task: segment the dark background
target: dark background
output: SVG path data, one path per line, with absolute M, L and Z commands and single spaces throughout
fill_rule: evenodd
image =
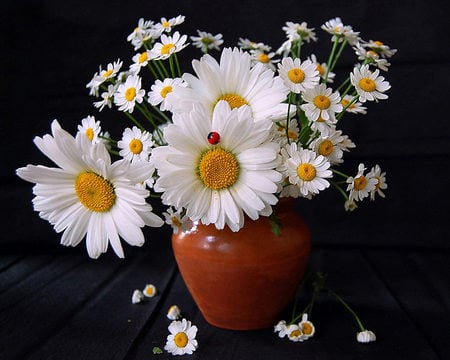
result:
M 106 130 L 119 131 L 130 123 L 116 111 L 97 112 L 85 86 L 99 67 L 120 58 L 128 65 L 134 52 L 126 38 L 141 17 L 157 21 L 162 17 L 186 16 L 186 22 L 177 28 L 182 33 L 196 35 L 196 29 L 223 34 L 226 46 L 235 46 L 240 37 L 263 42 L 276 49 L 286 38 L 281 28 L 286 21 L 305 22 L 315 29 L 320 41 L 305 48 L 323 57 L 330 49 L 329 35 L 319 28 L 327 20 L 339 16 L 365 39 L 380 40 L 398 51 L 388 72 L 383 74 L 391 85 L 388 100 L 368 104 L 368 115 L 346 118 L 345 129 L 357 146 L 346 158 L 345 168 L 352 174 L 360 161 L 370 167 L 378 163 L 387 173 L 387 197 L 371 203 L 365 200 L 355 212 L 345 213 L 340 195 L 330 189 L 311 201 L 300 200 L 297 207 L 309 221 L 313 235 L 313 263 L 335 272 L 334 279 L 343 290 L 360 289 L 363 294 L 353 297 L 372 322 L 382 318 L 389 323 L 378 323 L 383 341 L 368 349 L 346 347 L 332 330 L 348 329 L 350 325 L 332 318 L 333 307 L 328 311 L 329 333 L 307 347 L 309 356 L 319 355 L 323 358 L 418 358 L 423 359 L 448 358 L 450 351 L 445 339 L 449 333 L 450 307 L 449 303 L 450 253 L 448 204 L 450 139 L 448 106 L 450 95 L 449 7 L 446 1 L 368 1 L 295 1 L 283 0 L 267 3 L 256 1 L 69 1 L 3 1 L 0 13 L 1 60 L 0 67 L 0 136 L 3 146 L 0 155 L 0 191 L 1 217 L 0 254 L 13 261 L 2 267 L 0 302 L 4 305 L 1 320 L 9 335 L 0 339 L 0 352 L 8 347 L 11 359 L 21 353 L 15 343 L 23 340 L 24 354 L 32 355 L 42 341 L 30 328 L 47 335 L 50 331 L 62 334 L 63 344 L 47 347 L 71 358 L 65 351 L 72 351 L 82 358 L 90 358 L 82 349 L 89 349 L 101 358 L 137 358 L 149 332 L 155 335 L 163 325 L 154 322 L 155 311 L 161 311 L 161 304 L 151 308 L 136 326 L 136 331 L 122 342 L 114 356 L 108 357 L 108 344 L 115 344 L 118 337 L 107 338 L 96 347 L 82 342 L 76 345 L 67 340 L 75 327 L 55 331 L 65 323 L 65 316 L 77 319 L 72 313 L 66 314 L 60 300 L 71 286 L 65 281 L 51 292 L 49 283 L 40 277 L 42 267 L 49 262 L 67 268 L 85 269 L 71 280 L 81 288 L 104 270 L 109 281 L 126 268 L 128 275 L 147 259 L 135 249 L 125 246 L 127 260 L 118 260 L 110 252 L 95 262 L 86 259 L 84 244 L 74 249 L 59 246 L 60 236 L 32 210 L 32 185 L 15 177 L 15 169 L 29 163 L 49 164 L 31 140 L 50 131 L 50 122 L 55 118 L 72 134 L 83 117 L 94 114 Z M 151 239 L 144 245 L 143 254 L 157 254 L 156 269 L 174 271 L 169 242 L 169 228 L 146 231 Z M 238 341 L 233 335 L 205 329 L 203 343 L 220 348 L 217 336 L 230 340 L 241 350 L 250 351 L 260 338 L 274 346 L 272 335 L 246 332 Z M 35 311 L 29 320 L 16 321 L 21 312 L 14 307 L 14 299 L 26 300 L 27 309 L 34 303 L 24 284 L 40 286 L 38 294 L 51 294 L 61 316 L 54 315 L 48 301 Z M 95 319 L 102 330 L 114 301 L 96 298 L 100 311 Z M 169 297 L 195 308 L 186 298 L 182 283 L 177 280 Z M 354 59 L 349 48 L 336 71 L 351 70 Z M 186 51 L 184 70 L 191 71 L 188 58 L 201 56 L 194 48 Z M 89 300 L 81 299 L 74 308 L 90 308 Z M 108 294 L 121 289 L 109 284 L 101 290 Z M 224 358 L 243 358 L 235 348 Z M 280 354 L 291 355 L 294 348 L 280 348 Z M 53 277 L 60 267 L 48 268 L 48 276 Z M 167 284 L 170 275 L 160 275 L 161 283 Z M 91 328 L 85 336 L 97 336 L 99 332 Z M 134 351 L 122 356 L 132 341 Z M 43 324 L 47 318 L 53 319 L 49 328 Z M 47 358 L 43 349 L 35 358 Z M 121 275 L 122 284 L 130 283 L 125 275 Z M 76 332 L 83 342 L 83 329 Z M 21 293 L 14 291 L 17 279 Z

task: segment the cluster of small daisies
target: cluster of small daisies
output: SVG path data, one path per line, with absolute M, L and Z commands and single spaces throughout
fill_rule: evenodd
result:
M 397 51 L 378 41 L 365 41 L 338 17 L 321 26 L 331 39 L 331 51 L 326 61 L 320 61 L 314 53 L 305 58 L 302 54 L 303 47 L 317 41 L 316 32 L 305 23 L 287 22 L 284 28 L 287 40 L 274 52 L 269 45 L 240 38 L 237 47 L 220 49 L 223 42 L 221 34 L 215 35 L 202 31 L 189 38 L 177 30 L 185 19 L 182 15 L 170 19 L 162 18 L 157 22 L 141 19 L 127 38 L 134 50 L 128 69 L 120 58 L 99 69 L 86 86 L 96 99 L 94 106 L 100 111 L 117 110 L 132 122 L 118 140 L 102 129 L 99 121 L 91 115 L 82 119 L 74 138 L 54 119 L 51 133 L 35 139 L 36 146 L 58 166 L 29 165 L 16 171 L 21 178 L 34 183 L 34 207 L 41 217 L 49 221 L 58 233 L 63 232 L 61 244 L 75 246 L 85 238 L 89 256 L 96 258 L 110 246 L 119 257 L 124 256 L 120 238 L 132 245 L 141 246 L 144 241 L 142 227 L 169 224 L 177 231 L 189 229 L 196 222 L 239 231 L 248 219 L 255 220 L 262 216 L 273 216 L 273 206 L 283 197 L 310 199 L 332 185 L 344 196 L 345 209 L 352 210 L 365 198 L 373 200 L 387 188 L 385 174 L 377 164 L 369 169 L 361 163 L 353 177 L 342 171 L 343 154 L 356 146 L 338 127 L 345 113 L 360 115 L 367 113 L 365 104 L 386 99 L 390 84 L 379 73 L 389 68 L 389 58 Z M 346 47 L 353 49 L 358 61 L 353 70 L 341 79 L 333 70 Z M 189 39 L 204 55 L 192 61 L 193 73 L 182 73 L 179 56 L 188 45 Z M 156 215 L 148 202 L 148 197 L 158 197 L 168 209 L 160 216 Z M 217 60 L 211 51 L 221 51 Z M 112 162 L 111 155 L 120 158 Z
M 312 276 L 312 288 L 313 289 L 310 301 L 304 309 L 298 315 L 294 312 L 297 304 L 295 304 L 291 320 L 287 323 L 286 320 L 280 320 L 274 327 L 274 331 L 281 338 L 287 337 L 290 340 L 294 342 L 301 342 L 310 339 L 316 333 L 316 328 L 310 319 L 314 303 L 319 293 L 323 292 L 335 298 L 353 317 L 357 324 L 358 330 L 356 334 L 356 340 L 361 343 L 367 343 L 376 341 L 376 336 L 374 332 L 365 328 L 361 320 L 356 313 L 344 299 L 326 285 L 326 275 L 320 272 L 318 272 Z M 304 282 L 311 279 L 311 277 L 306 276 Z

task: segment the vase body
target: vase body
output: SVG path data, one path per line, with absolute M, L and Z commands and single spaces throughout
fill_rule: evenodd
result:
M 306 268 L 310 251 L 310 233 L 307 225 L 299 214 L 295 212 L 293 201 L 280 201 L 274 209 L 282 224 L 280 237 L 272 233 L 270 221 L 264 216 L 255 221 L 246 218 L 244 227 L 238 232 L 233 232 L 227 227 L 222 230 L 217 230 L 214 225 L 198 224 L 188 231 L 172 234 L 172 245 L 179 270 L 188 289 L 203 315 L 210 324 L 220 328 L 238 330 L 261 329 L 275 325 L 282 313 L 293 299 Z

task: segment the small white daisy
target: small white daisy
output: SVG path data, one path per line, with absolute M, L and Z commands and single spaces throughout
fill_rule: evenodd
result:
M 157 291 L 156 287 L 152 284 L 147 284 L 143 290 L 142 292 L 144 296 L 148 297 L 152 297 L 156 296 L 157 292 Z
M 51 167 L 30 165 L 17 169 L 18 176 L 27 181 L 36 183 L 33 189 L 35 197 L 33 201 L 35 211 L 39 212 L 40 217 L 50 222 L 57 233 L 63 232 L 60 244 L 68 246 L 77 246 L 86 236 L 86 245 L 89 257 L 96 258 L 106 251 L 109 243 L 120 258 L 124 255 L 119 236 L 131 245 L 140 246 L 144 244 L 144 236 L 141 229 L 145 225 L 158 227 L 163 225 L 163 220 L 154 214 L 150 205 L 146 202 L 149 192 L 135 185 L 150 175 L 153 170 L 148 162 L 137 162 L 132 164 L 124 160 L 115 161 L 112 165 L 110 156 L 102 142 L 93 145 L 83 133 L 74 138 L 60 126 L 56 119 L 52 124 L 52 135 L 48 134 L 42 137 L 36 137 L 34 141 L 38 148 L 60 167 Z
M 151 50 L 153 58 L 157 60 L 162 60 L 167 59 L 173 54 L 180 51 L 189 45 L 186 43 L 187 35 L 182 35 L 182 37 L 178 31 L 171 36 L 168 36 L 164 34 L 161 35 L 160 42 L 155 43 L 154 47 Z
M 284 80 L 284 84 L 289 88 L 291 92 L 298 94 L 308 89 L 315 87 L 319 82 L 319 73 L 316 69 L 316 65 L 309 60 L 302 61 L 298 58 L 294 59 L 290 57 L 284 57 L 278 67 L 279 76 Z
M 376 166 L 372 168 L 369 173 L 369 177 L 373 177 L 378 180 L 374 190 L 370 192 L 370 198 L 373 202 L 375 199 L 375 195 L 377 194 L 381 197 L 385 198 L 385 194 L 381 191 L 387 189 L 388 186 L 386 182 L 386 173 L 381 171 L 381 169 L 378 165 L 374 165 Z
M 130 72 L 134 74 L 138 74 L 140 72 L 141 68 L 146 67 L 155 55 L 149 50 L 143 50 L 145 51 L 135 54 L 132 59 L 133 62 L 134 63 L 130 65 Z
M 274 59 L 275 53 L 273 52 L 267 52 L 260 50 L 250 50 L 251 59 L 254 64 L 260 63 L 262 64 L 273 71 L 276 71 L 276 66 L 275 64 L 280 61 L 278 59 Z
M 364 106 L 363 106 L 361 102 L 357 101 L 355 101 L 354 97 L 350 95 L 345 95 L 341 100 L 341 104 L 342 104 L 346 112 L 357 114 L 365 114 L 367 113 L 366 109 L 368 109 Z
M 375 52 L 379 55 L 384 58 L 389 58 L 393 56 L 397 51 L 397 49 L 391 49 L 389 46 L 378 40 L 371 40 L 367 42 L 363 42 L 363 46 Z
M 147 34 L 147 32 L 153 25 L 153 21 L 149 20 L 145 20 L 142 18 L 140 18 L 137 25 L 133 30 L 127 37 L 127 41 L 131 42 L 132 43 L 137 41 L 135 40 L 141 41 L 143 37 Z
M 148 101 L 151 105 L 155 106 L 159 105 L 160 109 L 164 111 L 169 111 L 172 109 L 172 105 L 169 99 L 169 95 L 173 92 L 175 88 L 180 87 L 186 87 L 187 83 L 183 79 L 179 78 L 166 78 L 162 81 L 157 79 L 151 87 L 151 89 L 148 93 Z
M 135 289 L 132 295 L 132 303 L 135 304 L 143 302 L 145 299 L 145 297 L 141 290 Z
M 192 36 L 189 38 L 193 41 L 192 45 L 196 47 L 201 49 L 203 53 L 208 53 L 208 51 L 213 49 L 216 50 L 220 50 L 220 47 L 223 43 L 223 38 L 222 40 L 223 35 L 219 33 L 219 34 L 214 35 L 210 33 L 203 31 L 197 30 L 198 36 Z
M 299 128 L 298 123 L 296 119 L 291 119 L 289 122 L 288 129 L 286 129 L 287 125 L 287 120 L 280 121 L 273 124 L 274 133 L 273 138 L 274 136 L 274 141 L 280 144 L 280 146 L 284 146 L 288 143 L 297 141 L 299 137 Z
M 140 160 L 147 161 L 151 152 L 154 143 L 152 138 L 152 134 L 147 131 L 143 131 L 134 125 L 133 128 L 126 128 L 123 133 L 122 138 L 117 144 L 117 145 L 120 150 L 118 154 L 129 161 Z
M 314 28 L 308 28 L 307 23 L 303 21 L 301 24 L 287 21 L 285 26 L 282 27 L 286 34 L 289 39 L 296 40 L 300 38 L 304 41 L 308 42 L 313 41 L 317 41 L 316 33 L 314 32 Z
M 79 133 L 84 135 L 93 143 L 97 143 L 101 141 L 98 136 L 100 134 L 101 130 L 100 121 L 96 121 L 95 117 L 93 116 L 86 116 L 88 117 L 82 119 L 81 124 L 82 125 L 78 125 L 78 131 Z
M 286 330 L 287 327 L 286 322 L 285 320 L 280 320 L 274 327 L 274 332 L 277 333 L 280 338 L 282 338 L 287 335 Z
M 286 327 L 286 332 L 289 340 L 296 342 L 302 341 L 306 338 L 305 337 L 301 329 L 298 325 L 299 324 L 291 324 Z
M 274 76 L 274 72 L 260 63 L 252 65 L 250 54 L 237 48 L 225 48 L 222 52 L 219 63 L 211 56 L 206 54 L 199 60 L 193 60 L 193 67 L 198 77 L 191 74 L 184 74 L 183 78 L 189 86 L 185 88 L 178 88 L 174 93 L 174 112 L 189 112 L 195 102 L 201 104 L 204 108 L 214 110 L 215 105 L 221 100 L 226 100 L 231 108 L 239 108 L 247 104 L 250 108 L 255 122 L 286 119 L 287 111 L 287 106 L 284 102 L 289 91 L 280 77 Z
M 377 188 L 376 187 L 378 180 L 374 175 L 370 173 L 364 176 L 364 172 L 366 169 L 362 163 L 358 167 L 358 174 L 354 177 L 349 177 L 346 181 L 348 184 L 347 189 L 350 193 L 349 195 L 349 199 L 355 201 L 361 201 Z
M 365 331 L 358 332 L 356 336 L 357 341 L 361 343 L 365 343 L 372 342 L 376 341 L 376 336 L 374 332 L 369 330 L 363 330 Z
M 388 68 L 391 64 L 387 61 L 387 59 L 381 57 L 378 53 L 373 50 L 364 48 L 362 44 L 358 43 L 353 47 L 355 53 L 358 57 L 358 59 L 370 65 L 372 65 L 384 71 L 388 71 Z
M 326 62 L 319 62 L 315 54 L 309 54 L 308 59 L 312 61 L 316 66 L 316 70 L 319 72 L 320 78 L 324 81 L 326 80 L 327 83 L 333 83 L 336 75 L 334 72 L 328 71 L 328 66 Z
M 353 31 L 352 26 L 344 25 L 342 21 L 339 17 L 330 20 L 321 26 L 322 29 L 329 33 L 333 35 L 332 40 L 333 42 L 336 38 L 341 43 L 345 38 L 351 46 L 355 44 L 359 41 L 359 32 Z
M 301 105 L 301 109 L 304 110 L 307 117 L 310 121 L 324 121 L 330 124 L 336 123 L 336 119 L 335 114 L 342 111 L 342 105 L 340 102 L 340 97 L 338 92 L 334 92 L 324 84 L 320 84 L 310 89 L 306 89 L 303 93 L 302 96 L 306 103 Z
M 238 47 L 242 50 L 257 50 L 265 52 L 269 52 L 271 51 L 271 47 L 261 42 L 256 42 L 249 40 L 251 39 L 243 38 L 239 38 L 238 45 Z
M 181 312 L 180 308 L 176 305 L 171 305 L 168 310 L 166 315 L 168 319 L 173 320 L 178 320 L 181 316 Z
M 342 130 L 337 130 L 333 127 L 331 127 L 328 134 L 324 136 L 321 136 L 311 142 L 309 146 L 314 152 L 327 158 L 331 165 L 334 165 L 343 163 L 343 151 L 349 151 L 349 147 L 356 147 L 348 138 L 349 137 L 342 135 Z
M 210 110 L 196 105 L 191 113 L 183 113 L 173 117 L 174 123 L 165 128 L 164 136 L 169 145 L 153 149 L 151 158 L 158 171 L 159 177 L 155 184 L 155 190 L 162 193 L 163 203 L 178 209 L 185 208 L 187 216 L 194 221 L 201 220 L 203 224 L 214 224 L 217 229 L 223 229 L 226 224 L 232 231 L 238 231 L 244 224 L 244 212 L 255 221 L 260 215 L 267 216 L 272 212 L 271 206 L 278 202 L 275 195 L 281 176 L 275 169 L 278 164 L 278 155 L 279 145 L 269 140 L 270 132 L 266 122 L 254 122 L 248 105 L 232 110 L 226 101 L 218 101 L 211 119 Z
M 184 231 L 190 229 L 192 226 L 192 222 L 183 212 L 179 210 L 175 211 L 172 207 L 169 207 L 166 212 L 162 212 L 165 218 L 165 223 L 171 226 L 173 230 L 173 231 L 176 235 L 179 231 Z
M 174 355 L 178 355 L 191 354 L 198 348 L 198 343 L 196 339 L 198 328 L 189 321 L 185 319 L 180 320 L 182 321 L 172 321 L 168 328 L 170 334 L 168 335 L 166 344 L 164 348 L 165 350 Z
M 353 71 L 350 75 L 351 84 L 355 87 L 356 90 L 359 95 L 359 101 L 363 102 L 368 101 L 377 101 L 380 99 L 387 99 L 388 97 L 384 92 L 391 88 L 390 84 L 386 81 L 384 81 L 384 77 L 379 75 L 379 70 L 377 69 L 372 72 L 367 64 L 360 67 L 355 67 Z
M 112 106 L 114 95 L 117 90 L 118 85 L 109 84 L 108 87 L 107 91 L 103 92 L 101 95 L 102 100 L 93 103 L 95 107 L 99 109 L 99 111 L 102 111 L 105 106 L 108 106 L 110 109 Z
M 299 324 L 299 328 L 300 328 L 304 336 L 304 338 L 305 340 L 311 337 L 315 334 L 315 327 L 311 321 L 309 320 L 308 319 L 308 314 L 306 313 L 305 312 L 302 316 L 302 320 Z
M 120 111 L 124 111 L 133 112 L 136 103 L 141 103 L 145 95 L 145 90 L 141 88 L 141 78 L 137 75 L 131 75 L 127 77 L 126 82 L 119 85 L 117 91 L 114 96 L 114 103 L 118 106 Z
M 329 187 L 330 183 L 325 178 L 332 178 L 332 173 L 329 169 L 330 165 L 329 161 L 322 155 L 317 155 L 314 151 L 306 149 L 298 148 L 296 143 L 291 143 L 288 152 L 290 154 L 290 158 L 286 160 L 285 164 L 287 168 L 290 183 L 298 186 L 300 190 L 301 195 L 308 198 L 312 195 L 318 194 L 321 191 Z
M 179 25 L 185 21 L 185 16 L 181 15 L 176 16 L 176 17 L 168 19 L 164 17 L 161 18 L 159 22 L 154 25 L 153 28 L 155 32 L 161 34 L 164 32 L 169 33 L 171 32 L 173 27 Z

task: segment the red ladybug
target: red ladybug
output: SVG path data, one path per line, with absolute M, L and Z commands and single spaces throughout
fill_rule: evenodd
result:
M 215 145 L 219 143 L 220 141 L 220 136 L 218 132 L 213 131 L 209 133 L 207 137 L 208 141 L 210 144 Z

